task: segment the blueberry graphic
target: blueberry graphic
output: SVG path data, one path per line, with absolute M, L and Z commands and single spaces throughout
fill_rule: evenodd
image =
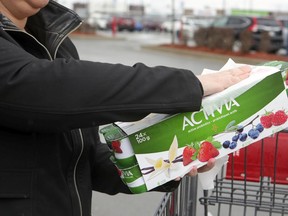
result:
M 261 133 L 264 129 L 263 125 L 260 123 L 256 125 L 256 130 L 257 130 Z
M 230 149 L 235 149 L 237 146 L 237 142 L 236 141 L 232 141 L 229 146 Z
M 238 133 L 242 133 L 244 129 L 244 127 L 240 125 L 238 125 L 237 133 L 238 131 Z
M 232 141 L 238 141 L 239 137 L 239 134 L 235 134 L 232 138 Z
M 222 145 L 224 149 L 225 148 L 229 148 L 230 144 L 230 142 L 231 141 L 227 140 L 225 141 L 224 141 Z
M 250 129 L 248 133 L 248 136 L 252 138 L 253 139 L 257 139 L 259 136 L 260 132 L 258 130 L 254 129 Z
M 240 134 L 239 135 L 239 140 L 243 142 L 247 139 L 247 134 L 246 133 L 242 133 Z

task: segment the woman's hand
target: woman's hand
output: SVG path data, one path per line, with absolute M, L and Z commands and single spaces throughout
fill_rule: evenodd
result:
M 192 167 L 191 171 L 186 175 L 191 176 L 195 176 L 199 173 L 201 173 L 206 172 L 210 170 L 215 166 L 215 162 L 216 162 L 215 158 L 212 158 L 208 160 L 207 164 L 203 166 L 198 169 L 196 168 L 198 167 L 193 166 L 195 167 Z
M 214 158 L 212 158 L 208 160 L 207 164 L 202 167 L 201 166 L 198 170 L 196 166 L 193 166 L 189 173 L 185 174 L 188 176 L 192 176 L 191 177 L 195 176 L 199 173 L 201 173 L 206 172 L 212 169 L 215 165 L 216 159 Z M 176 178 L 175 181 L 179 181 L 181 180 L 180 176 L 179 178 Z
M 201 83 L 204 91 L 204 96 L 210 95 L 224 90 L 225 89 L 249 77 L 251 71 L 251 67 L 247 65 L 245 65 L 239 67 L 215 73 L 201 75 L 197 76 Z

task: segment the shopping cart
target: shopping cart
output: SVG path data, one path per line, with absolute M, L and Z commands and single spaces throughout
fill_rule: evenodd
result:
M 204 208 L 204 216 L 257 216 L 288 215 L 288 131 L 282 131 L 237 151 L 229 155 L 229 159 L 227 165 L 225 165 L 217 176 L 214 182 L 214 189 L 211 191 L 203 190 L 203 197 L 199 198 L 200 203 Z M 180 186 L 175 192 L 165 194 L 157 211 L 154 216 L 199 216 L 196 211 L 199 203 L 197 199 L 197 177 L 185 177 Z
M 288 135 L 287 131 L 282 131 L 270 137 L 266 138 L 236 152 L 230 155 L 228 163 L 217 176 L 215 182 L 215 187 L 210 195 L 204 189 L 204 197 L 200 197 L 200 202 L 204 207 L 204 216 L 212 215 L 207 207 L 214 206 L 214 211 L 213 216 L 236 215 L 242 215 L 246 216 L 255 215 L 288 215 Z
M 154 215 L 155 216 L 196 216 L 197 198 L 197 177 L 188 177 L 188 176 L 183 178 L 180 185 L 176 191 L 168 193 L 165 194 L 157 210 Z

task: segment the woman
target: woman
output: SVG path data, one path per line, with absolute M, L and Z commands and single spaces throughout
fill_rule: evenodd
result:
M 120 192 L 130 193 L 128 189 L 121 181 L 114 166 L 109 160 L 110 152 L 106 144 L 100 144 L 97 126 L 117 121 L 133 121 L 141 119 L 150 113 L 174 113 L 199 110 L 202 97 L 222 90 L 249 76 L 250 67 L 243 67 L 207 76 L 196 76 L 188 70 L 170 68 L 162 66 L 151 68 L 139 63 L 132 67 L 123 65 L 92 62 L 78 60 L 78 53 L 67 35 L 80 25 L 81 21 L 75 13 L 53 1 L 43 0 L 0 0 L 0 198 L 0 215 L 14 216 L 18 215 L 57 216 L 90 216 L 92 189 L 112 195 Z M 178 181 L 173 181 L 156 189 L 160 191 L 171 191 L 177 187 Z M 212 168 L 215 161 L 211 160 L 200 172 Z M 196 175 L 198 170 L 194 167 L 188 175 Z

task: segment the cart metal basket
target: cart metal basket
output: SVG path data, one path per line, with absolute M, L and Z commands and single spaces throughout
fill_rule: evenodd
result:
M 226 166 L 223 167 L 221 171 L 217 176 L 214 182 L 215 188 L 211 191 L 203 190 L 203 197 L 200 197 L 198 203 L 197 196 L 197 177 L 185 177 L 180 186 L 174 193 L 166 193 L 157 211 L 154 216 L 197 216 L 196 210 L 199 203 L 204 206 L 204 216 L 265 216 L 288 215 L 288 132 L 284 130 L 269 137 L 257 142 L 229 155 L 229 160 Z
M 282 131 L 270 137 L 266 138 L 253 144 L 230 155 L 228 165 L 222 169 L 220 174 L 216 177 L 214 190 L 208 196 L 208 191 L 204 191 L 204 197 L 200 198 L 200 202 L 204 207 L 205 216 L 211 215 L 207 208 L 212 205 L 217 206 L 217 216 L 232 215 L 242 215 L 246 216 L 255 215 L 288 215 L 288 135 L 287 131 Z M 237 214 L 235 214 L 235 208 L 239 206 L 243 208 L 237 208 Z

